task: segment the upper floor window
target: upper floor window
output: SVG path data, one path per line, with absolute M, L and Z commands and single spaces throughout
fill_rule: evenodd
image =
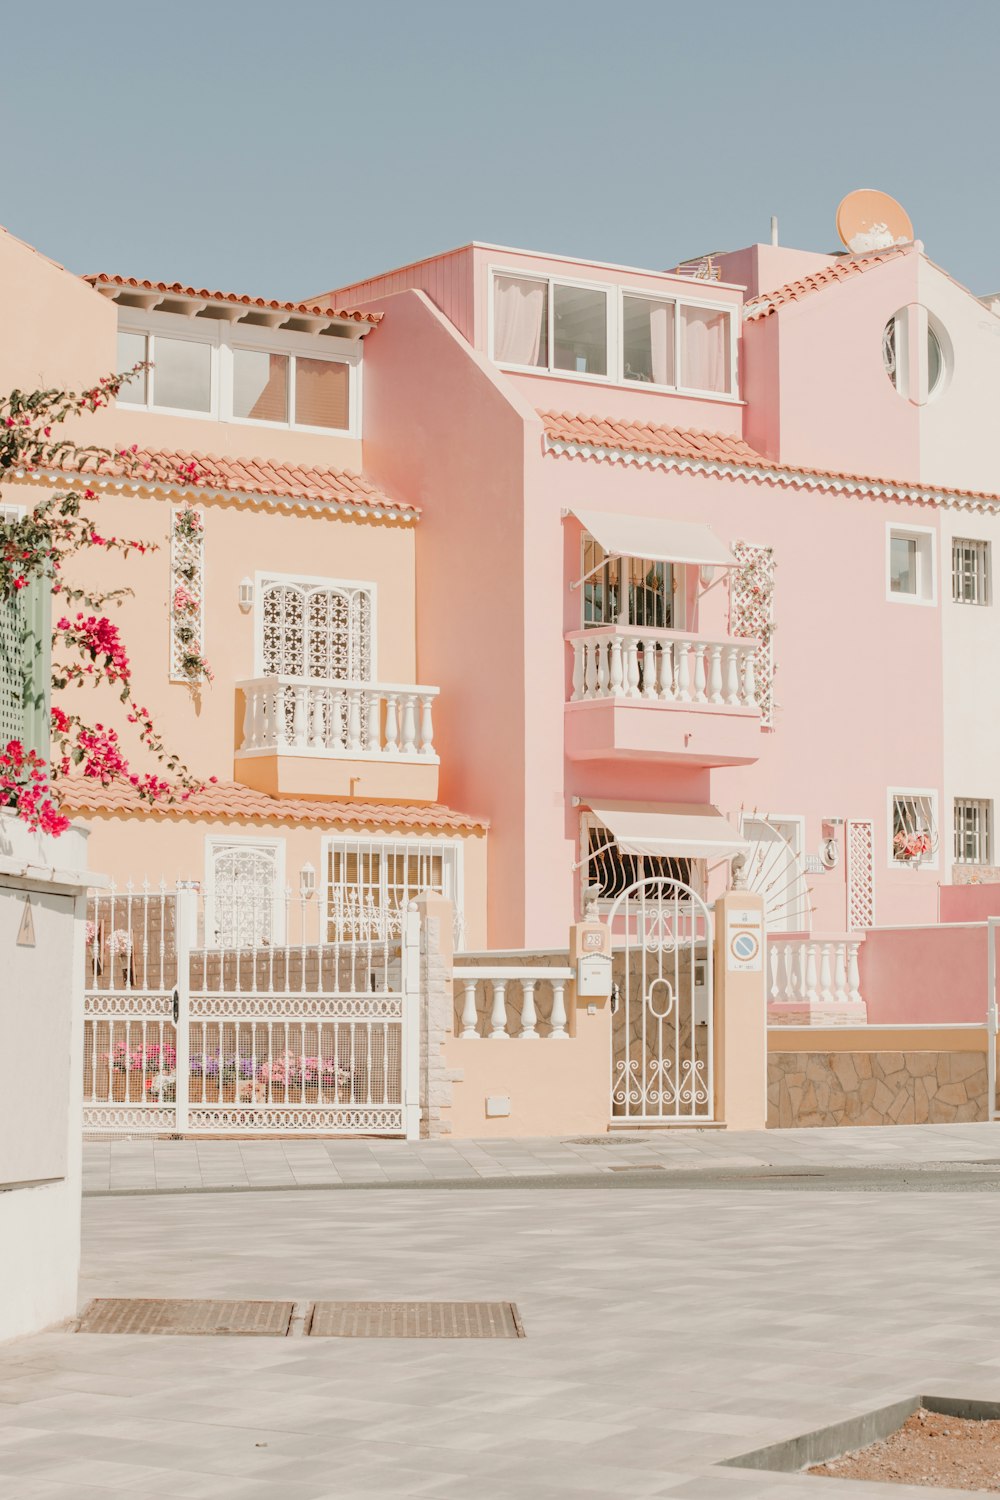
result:
M 642 383 L 662 389 L 699 394 L 735 395 L 735 326 L 731 307 L 550 278 L 497 272 L 493 276 L 492 357 L 501 365 L 625 383 Z
M 927 528 L 889 526 L 887 530 L 887 596 L 894 601 L 928 604 L 936 603 L 934 552 L 934 532 Z
M 987 605 L 990 601 L 990 544 L 987 540 L 954 538 L 952 542 L 952 571 L 953 601 L 976 605 Z
M 185 336 L 191 320 L 167 314 L 153 315 L 155 326 L 147 330 L 121 327 L 118 337 L 118 368 L 123 371 L 145 362 L 150 366 L 120 388 L 119 403 L 154 410 L 213 416 L 220 420 L 284 426 L 321 431 L 350 432 L 356 428 L 357 384 L 360 352 L 352 347 L 341 358 L 321 358 L 316 352 L 316 340 L 302 335 L 285 336 L 287 343 L 299 346 L 274 349 L 264 337 L 259 342 L 245 329 L 233 330 L 217 322 L 196 337 Z
M 935 863 L 938 844 L 937 819 L 937 797 L 934 791 L 905 791 L 890 792 L 891 844 L 890 863 L 896 866 L 903 865 L 916 868 L 922 864 Z

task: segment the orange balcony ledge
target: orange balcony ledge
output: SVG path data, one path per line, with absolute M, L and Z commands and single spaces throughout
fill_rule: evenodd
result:
M 235 754 L 235 778 L 244 784 L 275 796 L 350 797 L 406 802 L 435 802 L 438 796 L 439 760 L 433 745 L 433 701 L 440 691 L 436 687 L 275 677 L 252 679 L 236 685 L 242 700 L 242 740 Z

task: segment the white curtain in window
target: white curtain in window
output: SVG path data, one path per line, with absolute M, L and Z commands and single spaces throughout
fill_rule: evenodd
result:
M 728 316 L 724 313 L 702 308 L 686 307 L 682 311 L 683 333 L 683 386 L 690 389 L 710 391 L 727 391 L 729 387 L 728 370 Z
M 672 304 L 651 304 L 649 319 L 651 350 L 652 382 L 658 385 L 671 385 L 675 384 L 674 359 L 674 308 Z
M 494 280 L 494 358 L 501 363 L 533 366 L 545 362 L 542 358 L 546 315 L 547 283 L 517 277 L 497 276 Z

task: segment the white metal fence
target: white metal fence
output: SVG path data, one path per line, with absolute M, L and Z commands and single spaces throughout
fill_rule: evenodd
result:
M 84 1128 L 93 1131 L 232 1133 L 415 1134 L 418 1127 L 416 1001 L 419 914 L 409 908 L 400 924 L 357 924 L 349 912 L 340 926 L 313 896 L 284 893 L 271 928 L 239 913 L 220 930 L 236 935 L 227 945 L 196 887 L 169 890 L 164 886 L 92 894 L 88 911 L 85 1005 Z M 282 933 L 280 945 L 261 935 L 268 930 Z

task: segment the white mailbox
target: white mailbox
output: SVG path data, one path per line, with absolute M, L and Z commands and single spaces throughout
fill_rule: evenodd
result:
M 584 953 L 577 960 L 576 992 L 578 997 L 590 998 L 597 997 L 607 998 L 612 992 L 612 961 L 609 955 L 602 953 Z

